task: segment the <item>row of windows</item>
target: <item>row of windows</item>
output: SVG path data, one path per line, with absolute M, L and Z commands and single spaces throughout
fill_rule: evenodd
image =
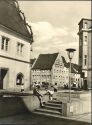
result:
M 58 70 L 54 69 L 54 73 L 62 73 L 60 72 L 64 73 L 68 72 L 68 70 L 64 71 L 66 70 Z
M 33 77 L 51 77 L 51 75 L 33 75 Z
M 60 78 L 66 79 L 64 78 L 68 79 L 69 77 L 68 76 L 64 77 L 65 76 L 53 76 L 53 78 L 62 77 Z
M 33 73 L 36 73 L 34 72 L 39 73 L 43 72 L 45 74 L 46 73 L 50 73 L 50 71 L 46 70 L 40 70 L 42 71 L 38 70 L 32 70 Z
M 7 52 L 9 49 L 9 41 L 10 39 L 4 36 L 2 36 L 1 39 L 1 50 L 3 50 Z M 23 52 L 23 48 L 24 44 L 18 42 L 17 45 L 17 52 L 18 54 L 22 54 Z

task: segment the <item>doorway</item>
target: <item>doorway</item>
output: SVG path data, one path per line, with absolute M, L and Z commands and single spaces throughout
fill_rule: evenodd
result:
M 7 80 L 7 73 L 8 69 L 2 68 L 0 70 L 0 89 L 4 89 L 4 83 L 5 83 L 9 82 Z

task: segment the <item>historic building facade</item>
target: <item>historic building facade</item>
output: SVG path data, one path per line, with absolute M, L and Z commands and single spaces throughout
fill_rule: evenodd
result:
M 52 85 L 54 85 L 56 82 L 60 87 L 65 85 L 64 84 L 70 85 L 69 84 L 69 62 L 68 64 L 63 56 L 62 57 L 60 53 L 54 53 L 52 54 L 40 54 L 38 58 L 32 66 L 32 84 L 36 82 L 36 83 L 40 84 L 44 83 L 48 83 Z M 72 82 L 76 82 L 77 84 L 79 83 L 80 75 L 78 72 L 79 68 L 78 70 L 79 66 L 75 64 L 72 64 L 72 74 L 71 72 L 72 78 Z
M 88 36 L 88 77 L 87 78 L 88 86 L 89 90 L 91 88 L 92 90 L 92 25 L 89 29 Z
M 32 40 L 32 32 L 30 26 L 27 24 L 26 23 L 25 17 L 24 15 L 19 8 L 17 1 L 15 1 L 11 0 L 7 2 L 6 0 L 0 0 L 0 89 L 9 90 L 14 90 L 16 91 L 21 89 L 21 84 L 24 88 L 24 90 L 28 89 L 30 85 L 30 47 L 33 41 Z
M 83 74 L 85 74 L 83 76 L 85 81 L 87 82 L 87 76 L 90 77 L 88 76 L 89 70 L 88 72 L 88 67 L 91 67 L 89 66 L 90 64 L 89 63 L 91 59 L 90 57 L 92 57 L 90 55 L 91 51 L 90 47 L 92 46 L 90 46 L 91 42 L 90 29 L 90 28 L 92 25 L 92 20 L 90 19 L 83 19 L 85 18 L 81 19 L 81 20 L 78 25 L 79 25 L 79 33 L 78 31 L 79 39 L 79 65 L 81 66 Z

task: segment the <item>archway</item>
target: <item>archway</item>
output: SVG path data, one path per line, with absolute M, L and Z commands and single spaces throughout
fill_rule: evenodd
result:
M 16 85 L 23 85 L 24 83 L 24 75 L 22 73 L 18 73 L 16 79 Z

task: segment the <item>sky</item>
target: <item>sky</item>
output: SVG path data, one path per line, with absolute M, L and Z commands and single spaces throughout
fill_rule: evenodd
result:
M 32 54 L 32 58 L 36 57 L 37 58 L 39 54 L 49 53 L 53 53 L 60 52 L 62 56 L 63 56 L 68 60 L 66 49 L 69 48 L 75 48 L 76 50 L 76 52 L 74 54 L 73 61 L 74 63 L 78 63 L 78 53 L 79 41 L 77 33 L 78 33 L 78 24 L 82 18 L 91 18 L 91 2 L 89 1 L 19 1 L 19 4 L 20 8 L 25 15 L 27 22 L 31 25 L 33 33 L 34 38 L 34 42 L 32 46 L 33 50 Z

